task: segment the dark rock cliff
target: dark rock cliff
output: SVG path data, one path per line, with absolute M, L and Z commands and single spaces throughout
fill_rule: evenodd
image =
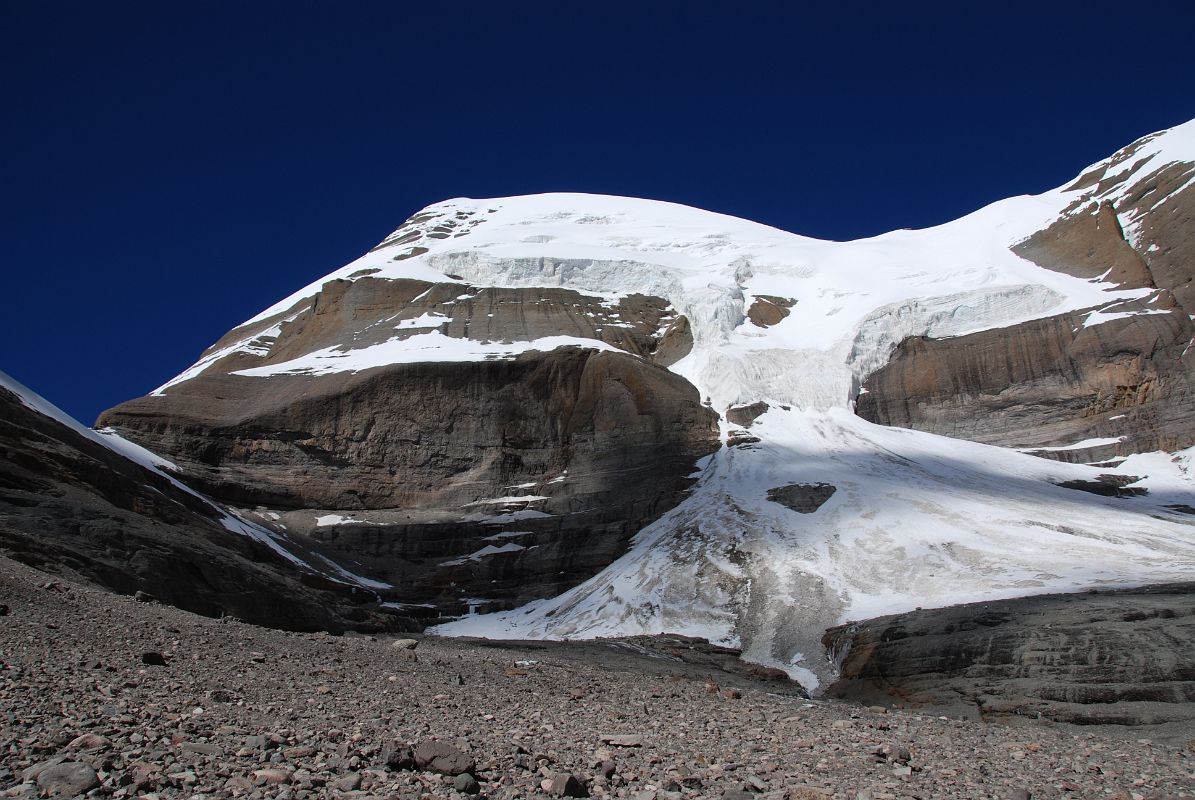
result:
M 48 572 L 78 578 L 124 594 L 145 591 L 164 602 L 207 616 L 231 615 L 256 624 L 295 630 L 381 630 L 403 626 L 401 620 L 379 609 L 373 593 L 341 584 L 315 573 L 304 572 L 260 542 L 227 530 L 220 521 L 221 512 L 209 503 L 74 430 L 25 406 L 12 392 L 0 386 L 0 551 L 15 559 Z
M 694 387 L 652 361 L 674 359 L 687 350 L 688 325 L 658 299 L 635 295 L 616 304 L 563 289 L 499 289 L 364 278 L 329 283 L 319 295 L 274 318 L 229 334 L 209 355 L 285 321 L 255 352 L 229 353 L 197 377 L 105 412 L 100 421 L 180 465 L 191 484 L 225 503 L 264 511 L 260 521 L 324 544 L 368 568 L 370 575 L 396 585 L 387 598 L 404 604 L 427 603 L 446 613 L 505 607 L 558 593 L 590 577 L 623 553 L 630 536 L 681 500 L 696 461 L 719 446 L 715 413 L 702 405 Z M 413 318 L 450 338 L 518 342 L 562 334 L 603 341 L 620 351 L 567 347 L 494 360 L 397 364 L 356 372 L 258 377 L 234 374 L 237 370 L 279 363 L 324 347 L 355 349 L 429 328 L 401 327 Z
M 829 654 L 841 662 L 840 678 L 825 691 L 828 696 L 867 702 L 929 708 L 991 720 L 1017 717 L 1042 718 L 1078 724 L 1162 724 L 1195 720 L 1195 584 L 1179 585 L 1043 596 L 971 604 L 883 617 L 830 629 L 823 640 Z

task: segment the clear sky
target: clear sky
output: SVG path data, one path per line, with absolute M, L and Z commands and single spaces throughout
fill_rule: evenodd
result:
M 845 239 L 940 223 L 1006 196 L 1050 189 L 1143 134 L 1195 118 L 1195 2 L 920 3 L 458 2 L 9 0 L 0 4 L 0 224 L 3 279 L 0 368 L 89 424 L 104 407 L 143 394 L 186 367 L 224 332 L 287 294 L 360 255 L 419 208 L 443 198 L 571 191 L 633 195 L 699 206 L 822 238 Z

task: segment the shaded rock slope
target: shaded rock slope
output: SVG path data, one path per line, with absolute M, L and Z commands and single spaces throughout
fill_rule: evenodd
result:
M 911 612 L 836 627 L 827 632 L 824 643 L 840 664 L 840 678 L 827 689 L 828 696 L 868 702 L 898 703 L 910 708 L 932 709 L 992 721 L 1018 717 L 1090 725 L 1156 725 L 1161 730 L 1190 731 L 1195 723 L 1195 583 L 1141 588 L 1041 596 Z
M 639 294 L 616 301 L 559 289 L 502 289 L 367 278 L 329 282 L 315 297 L 227 336 L 210 350 L 203 373 L 105 413 L 100 420 L 175 462 L 190 483 L 218 500 L 246 509 L 269 509 L 257 522 L 323 545 L 393 586 L 388 599 L 459 614 L 471 607 L 504 608 L 562 592 L 598 572 L 623 552 L 631 536 L 680 500 L 696 461 L 717 447 L 716 417 L 687 382 L 660 366 L 686 352 L 685 328 L 664 301 Z M 400 358 L 348 373 L 247 375 L 329 347 L 333 353 L 351 355 L 434 334 L 439 350 L 405 364 Z M 481 360 L 455 360 L 452 346 L 496 341 L 539 348 Z M 566 347 L 537 345 L 546 337 L 563 337 Z M 269 353 L 237 347 L 247 337 Z
M 381 630 L 404 626 L 394 614 L 380 611 L 375 593 L 301 565 L 300 557 L 280 550 L 214 504 L 154 470 L 133 461 L 87 432 L 73 428 L 25 403 L 20 387 L 6 378 L 0 391 L 0 552 L 50 573 L 79 578 L 122 594 L 145 592 L 175 606 L 209 616 L 231 615 L 256 624 L 299 630 Z

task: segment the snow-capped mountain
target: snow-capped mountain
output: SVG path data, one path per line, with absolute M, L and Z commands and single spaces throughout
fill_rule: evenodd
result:
M 185 480 L 282 535 L 317 539 L 365 566 L 397 605 L 464 615 L 434 629 L 446 635 L 572 638 L 672 631 L 741 644 L 748 659 L 781 666 L 811 685 L 832 672 L 818 642 L 829 625 L 912 608 L 1103 585 L 1188 580 L 1195 572 L 1190 361 L 1195 190 L 1194 122 L 1139 140 L 1056 191 L 1004 200 L 942 226 L 848 242 L 820 241 L 727 216 L 656 201 L 577 194 L 445 201 L 417 213 L 369 253 L 275 304 L 221 338 L 196 364 L 151 394 L 107 412 L 100 422 L 175 463 Z

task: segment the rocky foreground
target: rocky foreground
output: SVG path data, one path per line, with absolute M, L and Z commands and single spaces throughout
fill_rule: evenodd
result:
M 1195 797 L 1195 757 L 1185 746 L 1040 727 L 1013 728 L 907 712 L 807 700 L 792 686 L 689 664 L 623 644 L 556 646 L 423 639 L 417 642 L 279 632 L 228 619 L 217 620 L 65 582 L 0 557 L 0 792 L 9 797 L 45 796 L 314 798 L 325 797 L 423 798 L 592 796 L 641 800 L 846 798 Z

